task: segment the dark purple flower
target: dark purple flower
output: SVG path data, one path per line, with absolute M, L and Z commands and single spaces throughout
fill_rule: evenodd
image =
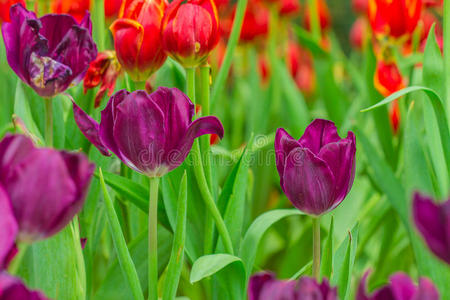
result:
M 48 14 L 37 18 L 34 12 L 26 10 L 21 4 L 16 4 L 10 8 L 11 22 L 2 24 L 2 32 L 6 49 L 7 60 L 10 66 L 19 77 L 36 91 L 41 97 L 51 97 L 66 90 L 72 84 L 76 84 L 82 80 L 91 62 L 97 55 L 97 49 L 92 37 L 92 27 L 89 12 L 85 16 L 79 25 L 72 16 L 63 14 Z
M 15 243 L 16 236 L 18 231 L 18 226 L 12 210 L 11 204 L 7 195 L 0 183 L 0 271 L 7 268 L 9 262 L 13 255 L 16 250 Z
M 354 133 L 350 131 L 345 139 L 340 138 L 333 122 L 316 118 L 306 129 L 303 135 L 298 141 L 293 138 L 282 128 L 277 129 L 275 140 L 276 162 L 278 172 L 280 176 L 280 184 L 285 194 L 295 207 L 309 214 L 318 215 L 328 212 L 337 207 L 343 200 L 351 189 L 355 174 L 355 154 L 356 150 Z
M 388 284 L 376 290 L 370 295 L 367 294 L 367 278 L 370 272 L 369 271 L 364 274 L 357 291 L 356 300 L 439 300 L 439 293 L 431 281 L 426 278 L 419 278 L 419 285 L 415 285 L 413 281 L 405 274 L 401 272 L 396 273 L 390 277 Z
M 180 165 L 188 155 L 195 138 L 205 134 L 216 134 L 223 137 L 223 127 L 220 121 L 214 116 L 201 117 L 192 122 L 194 114 L 194 106 L 188 97 L 178 89 L 161 87 L 151 94 L 141 91 L 136 91 L 131 93 L 125 90 L 118 91 L 110 99 L 106 107 L 102 112 L 100 125 L 79 108 L 75 103 L 73 104 L 75 120 L 83 134 L 105 155 L 109 155 L 110 150 L 129 167 L 150 177 L 162 176 Z
M 422 235 L 431 251 L 437 256 L 448 264 L 450 264 L 450 197 L 446 202 L 440 203 L 434 203 L 432 199 L 429 197 L 424 196 L 417 192 L 414 194 L 413 205 L 413 215 L 416 226 Z
M 307 300 L 311 299 L 322 300 L 337 300 L 337 287 L 330 287 L 328 282 L 325 278 L 322 283 L 319 285 L 315 279 L 308 277 L 302 277 L 298 280 L 277 280 L 274 274 L 265 272 L 264 272 L 253 275 L 249 280 L 248 293 L 249 300 Z
M 29 290 L 25 284 L 18 278 L 11 276 L 4 272 L 0 274 L 0 300 L 47 300 L 48 298 L 44 296 L 41 292 Z
M 22 135 L 7 135 L 0 143 L 0 183 L 4 188 L 11 204 L 13 212 L 19 228 L 18 240 L 22 242 L 30 242 L 46 238 L 55 234 L 65 227 L 80 210 L 84 202 L 85 197 L 95 166 L 89 162 L 84 155 L 44 148 L 35 148 L 30 139 Z

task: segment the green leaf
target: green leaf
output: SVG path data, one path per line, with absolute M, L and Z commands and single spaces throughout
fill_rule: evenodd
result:
M 310 33 L 303 28 L 297 25 L 293 25 L 292 27 L 294 32 L 298 38 L 301 45 L 308 49 L 309 50 L 316 56 L 321 56 L 326 57 L 330 55 L 319 45 L 319 44 L 312 36 Z
M 399 98 L 404 95 L 417 91 L 423 91 L 428 97 L 433 107 L 435 115 L 437 120 L 443 149 L 447 166 L 447 171 L 450 175 L 450 135 L 447 120 L 442 102 L 438 94 L 432 89 L 426 87 L 420 86 L 411 86 L 396 92 L 392 94 L 388 97 L 376 104 L 366 109 L 362 110 L 362 112 L 368 111 L 382 106 L 387 104 Z
M 245 266 L 247 281 L 250 276 L 252 272 L 258 246 L 261 239 L 269 227 L 278 221 L 286 217 L 298 215 L 302 215 L 303 213 L 296 209 L 279 209 L 275 210 L 269 211 L 259 216 L 255 220 L 250 226 L 245 235 L 241 244 L 239 255 L 241 258 Z
M 359 224 L 357 223 L 353 228 L 346 239 L 342 242 L 340 246 L 337 250 L 335 255 L 333 267 L 335 271 L 331 279 L 331 284 L 338 287 L 339 298 L 343 300 L 348 299 L 352 273 L 356 252 L 358 241 Z
M 177 223 L 174 236 L 171 255 L 168 266 L 167 274 L 164 282 L 163 293 L 163 300 L 165 299 L 169 300 L 175 298 L 180 278 L 184 257 L 184 252 L 186 236 L 186 220 L 187 198 L 187 176 L 185 171 L 181 181 L 178 200 L 177 217 Z
M 323 249 L 321 263 L 320 274 L 320 278 L 331 278 L 333 262 L 333 236 L 334 224 L 334 220 L 333 215 L 331 218 L 330 225 L 327 238 L 325 245 Z
M 36 123 L 33 118 L 26 94 L 25 95 L 23 84 L 19 78 L 17 81 L 15 97 L 14 108 L 14 113 L 21 118 L 24 123 L 26 127 L 30 132 L 32 134 L 42 141 L 44 140 L 40 132 Z
M 195 261 L 192 267 L 190 278 L 190 282 L 194 283 L 213 275 L 217 276 L 217 284 L 220 286 L 214 290 L 220 289 L 223 294 L 220 295 L 220 299 L 244 299 L 245 287 L 245 269 L 243 263 L 239 257 L 227 254 L 213 254 L 200 257 L 200 258 Z

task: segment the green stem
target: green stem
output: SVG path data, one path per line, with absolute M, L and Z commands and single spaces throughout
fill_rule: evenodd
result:
M 444 73 L 445 79 L 444 83 L 446 107 L 447 119 L 448 124 L 450 127 L 450 1 L 446 0 L 444 3 L 444 12 L 443 16 L 444 30 L 444 45 L 443 49 L 444 59 Z
M 194 165 L 194 172 L 202 197 L 209 212 L 212 216 L 216 224 L 219 234 L 223 240 L 225 248 L 228 253 L 233 254 L 233 248 L 230 236 L 222 217 L 218 209 L 208 186 L 207 180 L 205 174 L 201 155 L 199 143 L 198 139 L 196 139 L 193 144 L 191 152 L 192 157 Z M 195 95 L 195 69 L 191 68 L 186 68 L 187 95 L 194 103 Z
M 311 32 L 313 37 L 316 41 L 320 41 L 321 34 L 321 30 L 319 20 L 318 4 L 317 0 L 308 0 L 308 4 L 310 25 Z
M 18 249 L 18 252 L 14 258 L 11 262 L 8 268 L 8 272 L 13 275 L 16 275 L 22 261 L 24 257 L 29 246 L 30 245 L 23 243 L 21 243 L 17 245 Z
M 231 33 L 229 38 L 225 55 L 223 62 L 215 80 L 215 83 L 213 87 L 211 101 L 211 105 L 214 105 L 218 99 L 219 95 L 221 95 L 232 63 L 234 51 L 238 43 L 240 35 L 243 22 L 244 15 L 246 10 L 248 0 L 238 0 L 236 11 Z
M 157 245 L 157 213 L 158 199 L 159 177 L 150 178 L 150 194 L 149 201 L 148 238 L 148 280 L 148 300 L 158 300 L 158 268 Z
M 53 111 L 52 98 L 46 98 L 44 99 L 45 105 L 45 118 L 46 116 L 45 125 L 45 140 L 46 144 L 49 148 L 53 146 Z
M 139 300 L 144 300 L 144 298 L 138 275 L 133 261 L 128 250 L 121 228 L 116 212 L 115 212 L 113 203 L 110 197 L 105 184 L 101 168 L 99 168 L 99 177 L 104 197 L 104 202 L 108 219 L 111 234 L 117 254 L 120 266 L 123 271 L 130 286 L 134 299 Z
M 320 217 L 313 217 L 312 221 L 313 237 L 313 257 L 312 276 L 318 280 L 319 280 L 320 272 Z
M 94 31 L 93 29 L 94 37 L 94 38 L 97 43 L 98 51 L 103 51 L 105 48 L 105 23 L 104 4 L 104 0 L 95 0 L 94 2 L 93 9 Z

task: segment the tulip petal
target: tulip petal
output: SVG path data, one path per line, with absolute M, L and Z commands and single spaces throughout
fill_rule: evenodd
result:
M 263 299 L 261 296 L 261 292 L 265 284 L 269 283 L 268 282 L 276 280 L 275 275 L 272 273 L 264 272 L 253 275 L 250 279 L 248 286 L 248 294 L 249 300 L 258 300 Z
M 297 147 L 301 147 L 298 141 L 293 138 L 287 133 L 285 129 L 279 127 L 276 132 L 275 140 L 274 144 L 276 157 L 276 164 L 278 172 L 280 176 L 280 185 L 284 190 L 284 177 L 283 175 L 285 167 L 285 162 L 288 155 L 293 149 Z
M 15 241 L 18 230 L 18 226 L 12 210 L 11 203 L 9 198 L 2 186 L 0 184 L 0 242 L 0 271 L 7 267 L 8 262 L 11 251 L 15 248 Z
M 48 300 L 48 298 L 44 296 L 41 292 L 29 290 L 23 282 L 18 278 L 14 277 L 10 275 L 3 271 L 0 275 L 0 291 L 2 299 L 10 299 L 33 300 Z
M 69 15 L 65 14 L 48 14 L 39 18 L 42 25 L 39 32 L 43 37 L 47 39 L 49 52 L 51 52 L 57 47 L 60 42 L 71 28 L 75 25 L 77 25 L 77 23 L 73 17 Z
M 92 23 L 89 11 L 86 11 L 83 18 L 80 23 L 80 26 L 87 29 L 91 36 L 92 34 Z
M 87 114 L 73 101 L 73 108 L 74 118 L 76 123 L 83 134 L 102 154 L 106 156 L 110 156 L 111 155 L 108 150 L 107 146 L 105 145 L 100 137 L 99 128 L 99 124 Z
M 329 143 L 322 147 L 318 155 L 322 159 L 328 164 L 335 178 L 335 194 L 332 205 L 333 208 L 340 204 L 350 190 L 352 186 L 355 174 L 355 154 L 356 150 L 355 141 L 355 137 L 353 133 L 349 131 L 348 137 L 337 142 Z
M 336 142 L 340 140 L 336 127 L 333 122 L 327 120 L 319 119 L 315 119 L 306 129 L 303 135 L 299 141 L 302 146 L 307 148 L 313 152 L 316 156 L 318 154 L 321 148 L 325 145 L 329 143 Z
M 369 297 L 366 295 L 367 291 L 367 279 L 370 273 L 370 271 L 366 271 L 360 281 L 357 290 L 355 299 L 358 300 L 369 300 Z
M 334 194 L 334 190 L 335 178 L 327 164 L 321 159 L 314 155 L 309 149 L 303 148 L 295 148 L 289 154 L 287 158 L 284 173 L 284 190 L 288 198 L 294 206 L 308 214 L 320 215 L 330 210 L 330 204 Z
M 10 171 L 15 166 L 25 160 L 35 148 L 31 140 L 23 135 L 14 135 L 8 134 L 0 141 L 0 182 L 4 182 L 6 181 Z
M 194 105 L 186 95 L 177 88 L 173 88 L 159 87 L 156 92 L 152 93 L 150 96 L 163 112 L 165 121 L 166 144 L 165 148 L 167 151 L 175 148 L 177 144 L 184 136 L 191 122 L 194 112 Z
M 165 140 L 164 116 L 161 110 L 144 91 L 136 91 L 127 96 L 126 99 L 116 106 L 115 119 L 113 130 L 114 139 L 125 163 L 138 172 L 151 172 L 160 167 L 163 161 Z
M 76 187 L 70 176 L 65 163 L 61 156 L 57 151 L 43 148 L 34 150 L 24 162 L 16 166 L 9 176 L 5 189 L 9 195 L 17 222 L 19 226 L 19 241 L 30 242 L 45 238 L 56 232 L 55 223 L 62 210 L 75 201 L 77 192 Z M 58 224 L 59 229 L 68 224 Z M 46 170 L 46 176 L 42 176 L 42 170 Z
M 413 215 L 416 226 L 421 233 L 431 251 L 436 255 L 445 261 L 450 265 L 450 238 L 448 228 L 450 223 L 449 221 L 450 209 L 445 210 L 445 205 L 450 208 L 450 200 L 447 201 L 447 204 L 443 204 L 442 208 L 437 204 L 433 203 L 432 199 L 415 192 L 413 202 Z
M 429 279 L 425 278 L 419 278 L 419 286 L 416 294 L 414 299 L 417 300 L 439 300 L 439 292 L 437 289 Z
M 130 93 L 125 90 L 120 90 L 113 95 L 108 102 L 105 108 L 101 113 L 101 120 L 99 129 L 100 139 L 104 144 L 108 148 L 122 160 L 123 158 L 118 147 L 114 138 L 113 132 L 115 116 L 117 112 L 117 107 Z
M 224 132 L 223 126 L 218 118 L 214 116 L 205 116 L 197 119 L 191 123 L 186 132 L 184 137 L 179 141 L 178 145 L 167 153 L 166 154 L 166 160 L 169 166 L 169 171 L 177 167 L 184 161 L 192 147 L 195 138 L 207 134 L 215 134 L 222 138 L 223 138 Z
M 417 290 L 417 286 L 414 283 L 406 274 L 399 272 L 390 277 L 390 284 L 392 292 L 394 296 L 394 299 L 402 300 L 406 300 L 413 299 L 413 297 Z

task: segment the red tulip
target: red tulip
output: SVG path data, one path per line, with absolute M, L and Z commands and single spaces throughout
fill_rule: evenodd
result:
M 15 4 L 17 3 L 21 3 L 25 8 L 25 1 L 23 0 L 0 0 L 0 24 L 4 22 L 10 22 L 10 7 Z
M 317 4 L 318 9 L 319 19 L 320 26 L 322 30 L 327 30 L 331 25 L 331 18 L 329 10 L 327 5 L 325 1 L 323 0 L 317 0 Z M 304 13 L 305 11 L 304 20 L 304 25 L 309 31 L 310 29 L 310 23 L 309 8 L 305 7 Z
M 174 0 L 168 7 L 162 23 L 162 42 L 165 52 L 186 67 L 195 67 L 206 61 L 210 53 L 217 45 L 220 37 L 218 16 L 216 6 L 212 0 L 193 0 L 183 3 L 184 0 Z
M 352 0 L 352 7 L 353 11 L 359 14 L 364 14 L 364 16 L 367 12 L 368 6 L 368 0 Z
M 81 21 L 86 13 L 90 8 L 90 0 L 53 0 L 51 3 L 51 11 L 54 13 L 63 14 L 61 13 L 69 14 L 75 18 L 79 22 Z
M 315 73 L 313 65 L 313 61 L 310 53 L 303 49 L 296 43 L 290 42 L 288 46 L 286 61 L 287 66 L 290 72 L 298 87 L 305 95 L 309 96 L 314 93 L 316 82 L 315 77 Z
M 134 81 L 144 81 L 153 73 L 160 68 L 165 61 L 167 57 L 162 48 L 160 35 L 162 18 L 166 7 L 166 2 L 163 0 L 124 0 L 118 19 L 114 21 L 110 28 L 114 37 L 114 44 L 118 60 L 124 69 L 131 77 Z
M 360 51 L 363 49 L 364 43 L 367 40 L 368 36 L 368 26 L 366 18 L 362 16 L 361 16 L 357 18 L 357 19 L 353 24 L 350 33 L 350 42 L 352 46 L 356 49 Z
M 280 1 L 279 12 L 280 16 L 285 17 L 295 17 L 300 11 L 300 5 L 298 0 L 282 0 Z
M 386 97 L 395 92 L 405 87 L 405 84 L 403 78 L 397 65 L 394 61 L 386 61 L 381 60 L 377 64 L 376 70 L 374 78 L 374 84 L 379 93 L 385 97 Z
M 122 4 L 122 0 L 105 0 L 104 3 L 104 5 L 105 17 L 110 18 L 116 18 L 118 15 Z
M 394 38 L 398 38 L 407 35 L 412 34 L 416 27 L 420 18 L 422 9 L 422 0 L 369 0 L 368 14 L 371 26 L 375 34 L 388 35 Z
M 249 0 L 246 11 L 244 17 L 240 38 L 240 42 L 251 42 L 258 38 L 267 36 L 269 28 L 269 10 L 262 4 L 260 0 Z M 234 19 L 235 11 L 234 9 L 231 20 L 229 23 L 228 33 L 231 31 L 232 20 Z

